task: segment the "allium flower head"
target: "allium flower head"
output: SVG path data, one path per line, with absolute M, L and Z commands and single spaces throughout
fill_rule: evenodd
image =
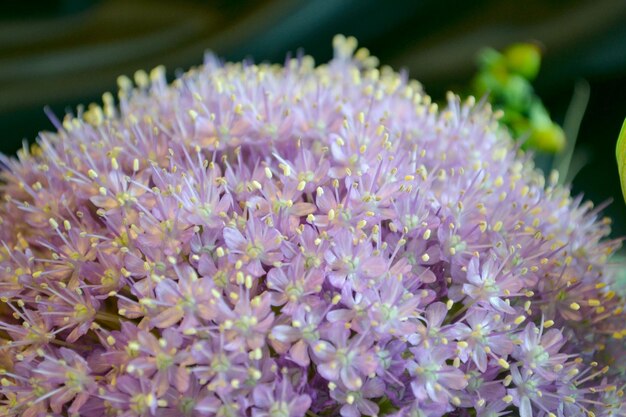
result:
M 236 417 L 373 416 L 540 416 L 626 416 L 623 376 L 612 369 L 624 369 L 624 303 L 616 294 L 607 260 L 619 243 L 604 240 L 610 228 L 594 209 L 534 169 L 530 158 L 516 147 L 486 103 L 449 95 L 447 105 L 439 108 L 414 80 L 383 67 L 351 38 L 337 36 L 333 61 L 317 67 L 308 55 L 287 60 L 284 66 L 223 63 L 212 56 L 168 85 L 162 68 L 135 74 L 135 83 L 121 76 L 117 104 L 111 94 L 103 95 L 103 103 L 55 122 L 56 133 L 44 132 L 33 147 L 24 147 L 15 158 L 3 157 L 0 215 L 0 416 Z

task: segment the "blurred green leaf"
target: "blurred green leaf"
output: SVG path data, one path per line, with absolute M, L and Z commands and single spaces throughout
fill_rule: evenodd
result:
M 518 74 L 529 80 L 533 80 L 537 75 L 539 71 L 541 62 L 541 51 L 537 45 L 530 43 L 517 43 L 506 48 L 503 54 L 510 71 Z
M 562 150 L 565 146 L 566 138 L 562 129 L 557 123 L 550 122 L 550 123 L 537 126 L 532 126 L 531 134 L 527 143 L 528 147 L 548 153 L 556 153 Z
M 621 184 L 622 192 L 626 201 L 626 120 L 625 120 L 618 138 L 616 148 L 616 157 L 618 166 L 618 170 Z
M 550 154 L 555 154 L 562 151 L 566 144 L 566 136 L 562 128 L 552 120 L 542 101 L 535 92 L 531 82 L 536 77 L 541 65 L 541 49 L 534 43 L 515 43 L 504 49 L 502 53 L 490 48 L 483 48 L 477 57 L 478 71 L 472 81 L 472 95 L 481 96 L 487 94 L 490 102 L 497 108 L 503 110 L 504 115 L 501 121 L 510 131 L 515 138 L 529 138 L 522 146 L 527 149 L 533 149 Z
M 511 74 L 508 78 L 501 96 L 508 107 L 522 111 L 528 108 L 532 102 L 533 94 L 533 90 L 528 80 L 521 76 L 516 74 Z
M 477 58 L 477 62 L 480 67 L 488 68 L 492 67 L 500 62 L 503 62 L 503 58 L 501 53 L 496 50 L 492 48 L 483 48 L 478 54 Z

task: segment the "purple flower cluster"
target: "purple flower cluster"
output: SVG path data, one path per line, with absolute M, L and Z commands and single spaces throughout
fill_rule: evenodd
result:
M 58 133 L 42 133 L 37 145 L 21 150 L 17 159 L 3 158 L 0 251 L 0 415 L 12 417 L 77 416 L 163 417 L 444 416 L 497 417 L 511 412 L 522 417 L 626 416 L 623 376 L 611 371 L 625 362 L 623 303 L 612 289 L 612 272 L 606 261 L 619 242 L 605 240 L 610 226 L 592 207 L 541 175 L 500 128 L 488 105 L 450 96 L 447 107 L 439 110 L 417 82 L 378 64 L 353 38 L 336 37 L 334 60 L 316 67 L 309 56 L 290 59 L 283 65 L 224 64 L 212 57 L 168 85 L 162 69 L 120 79 L 119 105 L 106 93 L 102 102 L 57 123 Z

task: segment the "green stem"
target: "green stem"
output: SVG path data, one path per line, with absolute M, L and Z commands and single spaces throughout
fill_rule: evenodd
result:
M 95 317 L 96 321 L 101 321 L 116 324 L 120 324 L 120 317 L 117 315 L 101 311 L 97 312 Z
M 559 173 L 559 184 L 562 185 L 572 180 L 575 173 L 571 168 L 571 163 L 580 126 L 589 101 L 590 91 L 590 87 L 588 82 L 584 80 L 579 80 L 575 86 L 572 98 L 566 114 L 563 127 L 566 139 L 566 147 L 561 154 L 556 157 L 554 162 L 554 166 Z
M 52 344 L 64 347 L 70 348 L 74 350 L 91 350 L 91 348 L 86 346 L 81 346 L 67 342 L 57 339 L 53 339 L 49 341 Z

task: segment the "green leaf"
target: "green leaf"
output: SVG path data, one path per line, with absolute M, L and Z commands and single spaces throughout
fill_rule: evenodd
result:
M 618 170 L 621 183 L 622 192 L 626 202 L 626 120 L 625 120 L 618 138 L 616 148 L 616 157 L 618 166 Z

